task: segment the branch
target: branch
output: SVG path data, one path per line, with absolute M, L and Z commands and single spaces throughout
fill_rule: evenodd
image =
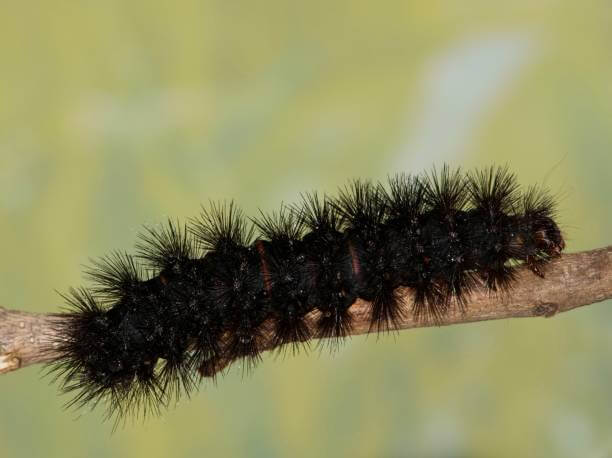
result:
M 409 312 L 398 324 L 396 330 L 439 325 L 447 325 L 508 318 L 537 317 L 550 317 L 556 314 L 612 298 L 612 246 L 600 249 L 570 254 L 565 254 L 554 260 L 546 267 L 545 278 L 538 277 L 524 267 L 518 269 L 517 280 L 509 294 L 492 294 L 483 288 L 473 292 L 463 313 L 456 307 L 452 308 L 441 323 L 436 324 L 415 319 Z M 39 314 L 5 309 L 0 307 L 0 374 L 10 372 L 25 366 L 52 361 L 57 355 L 53 350 L 53 342 L 62 337 L 56 334 L 57 322 L 63 319 L 61 314 Z M 367 334 L 370 330 L 369 314 L 370 306 L 366 301 L 358 300 L 350 308 L 353 319 L 352 335 Z M 405 306 L 409 309 L 412 302 L 412 292 L 407 288 L 401 288 L 401 296 Z M 201 375 L 212 376 L 225 368 L 231 361 L 227 360 L 219 363 L 213 372 Z M 307 323 L 312 331 L 318 311 L 313 311 L 307 317 Z M 273 349 L 271 339 L 266 338 L 259 346 L 266 350 Z

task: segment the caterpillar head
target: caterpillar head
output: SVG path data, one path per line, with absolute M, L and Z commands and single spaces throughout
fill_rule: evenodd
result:
M 559 256 L 561 252 L 565 249 L 565 242 L 560 229 L 553 219 L 547 216 L 538 219 L 534 224 L 533 238 L 537 248 L 551 257 Z

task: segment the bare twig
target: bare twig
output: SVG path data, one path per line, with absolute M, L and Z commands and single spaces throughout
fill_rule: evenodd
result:
M 415 319 L 409 312 L 398 324 L 397 330 L 438 325 L 447 325 L 508 318 L 531 317 L 548 317 L 580 307 L 612 298 L 612 245 L 605 248 L 563 255 L 548 264 L 543 280 L 524 268 L 519 269 L 516 283 L 509 294 L 493 295 L 483 289 L 476 291 L 470 296 L 466 309 L 462 312 L 455 307 L 444 318 L 444 322 L 436 324 Z M 56 335 L 57 321 L 63 319 L 61 315 L 31 313 L 0 308 L 0 374 L 13 371 L 25 366 L 52 361 L 57 355 L 53 350 L 52 342 L 62 337 Z M 367 302 L 359 300 L 350 307 L 353 318 L 352 336 L 370 332 L 369 312 L 370 308 Z M 412 300 L 412 292 L 407 288 L 400 291 L 404 303 L 408 310 Z M 308 324 L 313 329 L 317 312 L 312 312 L 308 317 Z M 260 347 L 269 350 L 274 347 L 269 339 L 260 343 Z M 221 371 L 230 361 L 221 361 L 213 372 Z

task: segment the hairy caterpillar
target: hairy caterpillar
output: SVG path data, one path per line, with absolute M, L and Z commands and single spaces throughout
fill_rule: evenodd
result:
M 392 329 L 405 314 L 412 313 L 418 319 L 442 322 L 452 304 L 467 308 L 470 291 L 480 283 L 491 291 L 510 291 L 517 264 L 525 264 L 536 274 L 542 276 L 545 264 L 564 249 L 564 240 L 555 219 L 555 202 L 548 192 L 536 186 L 523 191 L 507 168 L 492 167 L 466 174 L 447 168 L 420 176 L 400 175 L 390 178 L 387 185 L 356 180 L 341 190 L 336 198 L 304 193 L 301 203 L 281 208 L 280 212 L 247 220 L 233 203 L 213 204 L 184 226 L 170 220 L 162 229 L 146 229 L 140 236 L 135 256 L 117 252 L 97 261 L 85 273 L 94 282 L 90 289 L 73 289 L 65 297 L 70 309 L 58 326 L 59 340 L 54 343 L 60 356 L 50 365 L 65 392 L 76 392 L 69 405 L 95 404 L 105 400 L 108 416 L 154 411 L 196 388 L 199 375 L 214 375 L 221 362 L 241 360 L 250 368 L 260 359 L 262 337 L 272 338 L 274 347 L 298 349 L 312 338 L 322 338 L 335 343 L 351 331 L 350 307 L 359 297 L 371 303 L 370 330 L 379 332 Z M 407 310 L 396 296 L 397 287 L 409 287 L 415 291 L 413 305 Z M 305 315 L 318 311 L 314 330 L 305 324 Z

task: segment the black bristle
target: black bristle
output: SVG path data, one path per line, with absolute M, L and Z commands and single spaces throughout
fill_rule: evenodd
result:
M 515 212 L 520 198 L 520 188 L 515 176 L 507 167 L 489 167 L 468 174 L 467 179 L 467 184 L 469 193 L 469 197 L 474 207 L 481 210 L 488 219 L 490 224 L 495 224 L 505 214 L 507 215 Z
M 553 257 L 558 256 L 565 246 L 564 240 L 558 227 L 554 220 L 556 213 L 555 201 L 548 191 L 537 186 L 530 186 L 523 195 L 520 205 L 520 215 L 517 231 L 517 235 L 521 242 L 517 249 L 519 253 L 519 258 L 524 261 L 535 274 L 543 276 L 544 267 Z
M 92 293 L 84 289 L 71 289 L 65 297 L 69 310 L 67 318 L 58 324 L 58 330 L 65 338 L 57 342 L 56 350 L 60 355 L 52 369 L 61 380 L 61 389 L 65 392 L 77 392 L 67 406 L 97 405 L 100 401 L 106 401 L 108 417 L 124 418 L 126 414 L 145 415 L 152 410 L 156 410 L 165 403 L 164 393 L 154 372 L 156 361 L 149 360 L 133 348 L 121 348 L 133 339 L 123 340 L 126 335 L 125 328 L 97 301 Z M 150 372 L 142 369 L 149 362 Z
M 298 215 L 289 208 L 283 205 L 278 213 L 267 214 L 260 211 L 260 217 L 251 219 L 258 230 L 262 237 L 270 241 L 274 240 L 283 241 L 298 240 L 302 238 L 305 222 L 300 219 Z
M 143 280 L 143 272 L 133 256 L 122 252 L 117 251 L 97 260 L 92 260 L 92 266 L 86 268 L 85 273 L 89 280 L 94 283 L 93 290 L 98 295 L 106 298 L 110 301 L 114 301 L 130 293 L 133 287 Z
M 372 302 L 371 321 L 371 328 L 380 331 L 387 331 L 395 327 L 404 314 L 395 292 L 400 283 L 400 273 L 398 269 L 398 252 L 385 235 L 385 224 L 388 212 L 388 200 L 381 187 L 366 181 L 355 180 L 347 187 L 340 191 L 339 197 L 332 204 L 346 221 L 345 232 L 349 254 L 356 275 L 357 285 L 357 295 Z
M 307 257 L 304 249 L 305 245 L 301 240 L 303 229 L 303 222 L 292 212 L 287 207 L 282 207 L 280 212 L 269 215 L 262 213 L 259 219 L 254 219 L 254 223 L 264 238 L 256 241 L 255 245 L 260 257 L 260 262 L 267 299 L 266 304 L 270 308 L 275 325 L 273 342 L 274 346 L 283 349 L 286 344 L 291 344 L 295 354 L 311 337 L 308 326 L 304 320 L 305 315 L 311 310 L 308 305 L 308 279 L 305 274 Z
M 305 278 L 309 294 L 308 303 L 310 307 L 320 312 L 316 324 L 316 337 L 327 342 L 332 349 L 336 349 L 342 339 L 348 335 L 352 328 L 352 319 L 349 308 L 357 298 L 354 281 L 351 260 L 343 233 L 344 219 L 334 208 L 329 198 L 320 196 L 316 193 L 307 193 L 302 195 L 302 206 L 292 208 L 309 231 L 304 235 L 303 240 L 306 257 Z
M 466 191 L 468 183 L 459 168 L 452 170 L 445 164 L 439 174 L 435 168 L 432 173 L 428 175 L 424 181 L 426 199 L 432 211 L 442 214 L 450 216 L 464 209 L 469 199 L 469 195 Z
M 520 256 L 515 250 L 512 241 L 515 237 L 516 216 L 521 196 L 520 189 L 515 177 L 506 167 L 495 168 L 489 167 L 480 171 L 476 171 L 468 175 L 468 188 L 473 208 L 469 214 L 470 219 L 469 228 L 478 244 L 472 247 L 472 255 L 476 273 L 491 291 L 497 291 L 508 292 L 515 278 L 515 266 L 511 260 Z
M 247 246 L 252 240 L 254 231 L 252 226 L 248 223 L 241 210 L 237 207 L 233 201 L 219 203 L 211 202 L 209 208 L 202 207 L 202 211 L 199 218 L 194 218 L 191 222 L 190 230 L 194 237 L 202 246 L 204 250 L 220 252 L 227 250 L 231 250 L 236 246 Z
M 452 299 L 462 309 L 465 304 L 465 295 L 470 292 L 475 282 L 470 268 L 469 257 L 472 242 L 468 217 L 465 211 L 469 198 L 467 187 L 468 183 L 459 169 L 452 170 L 445 165 L 439 173 L 435 169 L 425 180 L 425 195 L 429 209 L 423 217 L 422 233 L 425 236 L 421 238 L 424 251 L 422 258 L 424 280 L 433 284 L 433 289 L 428 286 L 430 301 L 438 300 L 437 304 L 429 304 L 433 308 L 431 316 L 438 320 L 444 315 L 452 304 Z M 431 291 L 439 292 L 439 297 L 431 296 Z
M 182 225 L 177 221 L 173 221 L 169 218 L 166 225 L 160 228 L 152 227 L 145 227 L 143 232 L 139 233 L 139 241 L 136 245 L 138 256 L 141 259 L 151 268 L 158 271 L 164 270 L 169 271 L 176 270 L 181 264 L 198 257 L 198 252 L 193 238 L 189 236 L 186 225 Z

